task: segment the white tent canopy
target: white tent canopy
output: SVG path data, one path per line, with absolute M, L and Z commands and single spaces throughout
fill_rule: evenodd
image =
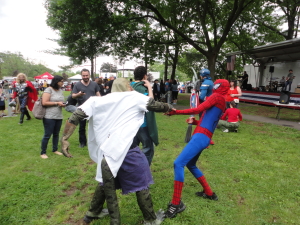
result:
M 81 80 L 82 78 L 83 77 L 79 74 L 77 74 L 73 76 L 68 78 L 68 80 L 72 83 L 73 82 L 77 82 Z

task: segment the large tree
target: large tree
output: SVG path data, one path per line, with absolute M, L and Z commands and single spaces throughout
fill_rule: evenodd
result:
M 286 40 L 291 40 L 289 39 L 297 38 L 299 28 L 300 6 L 300 0 L 270 0 L 265 3 L 261 9 L 265 12 L 258 14 L 252 13 L 252 24 L 260 26 L 265 28 L 268 32 L 275 33 L 281 36 Z M 287 28 L 283 28 L 284 24 Z
M 233 25 L 239 18 L 242 13 L 253 8 L 253 7 L 261 2 L 257 0 L 236 0 L 226 1 L 204 0 L 200 1 L 192 0 L 181 1 L 171 0 L 160 1 L 152 0 L 138 0 L 134 1 L 124 0 L 117 0 L 117 2 L 121 2 L 126 5 L 123 10 L 130 10 L 133 8 L 139 8 L 138 15 L 141 16 L 146 16 L 141 13 L 147 10 L 151 12 L 147 15 L 154 19 L 173 32 L 177 34 L 200 53 L 206 57 L 208 70 L 209 68 L 214 75 L 216 61 L 221 48 L 226 41 Z M 173 24 L 184 24 L 187 26 L 179 28 Z M 174 14 L 175 13 L 171 20 L 170 14 Z M 176 19 L 176 23 L 174 22 L 174 18 Z
M 48 12 L 47 24 L 59 33 L 60 37 L 57 41 L 61 48 L 56 52 L 69 56 L 77 65 L 90 59 L 91 65 L 91 75 L 94 79 L 94 58 L 100 54 L 109 50 L 109 40 L 113 33 L 115 36 L 115 29 L 112 22 L 113 22 L 112 14 L 108 11 L 104 2 L 100 0 L 96 1 L 92 1 L 84 0 L 80 1 L 76 0 L 47 0 L 46 5 Z

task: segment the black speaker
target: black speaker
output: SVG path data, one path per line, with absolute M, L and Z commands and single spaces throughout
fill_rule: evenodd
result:
M 290 98 L 290 92 L 288 91 L 282 91 L 280 94 L 280 96 L 279 103 L 284 104 L 289 104 Z
M 274 71 L 274 66 L 270 66 L 269 71 L 271 73 L 275 72 Z

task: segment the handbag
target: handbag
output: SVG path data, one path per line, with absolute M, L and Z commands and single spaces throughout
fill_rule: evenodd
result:
M 32 112 L 34 117 L 37 119 L 43 119 L 45 115 L 46 111 L 46 109 L 42 104 L 42 97 L 41 95 L 37 101 L 35 101 Z

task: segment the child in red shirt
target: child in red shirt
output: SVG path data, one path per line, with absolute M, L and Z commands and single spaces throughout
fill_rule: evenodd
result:
M 222 132 L 227 132 L 232 131 L 237 132 L 237 130 L 240 124 L 239 121 L 242 121 L 242 116 L 240 110 L 236 108 L 236 103 L 233 101 L 231 101 L 230 104 L 230 108 L 227 109 L 219 121 L 218 126 L 218 128 L 220 128 L 224 131 Z M 226 120 L 227 116 L 228 118 L 226 122 Z

